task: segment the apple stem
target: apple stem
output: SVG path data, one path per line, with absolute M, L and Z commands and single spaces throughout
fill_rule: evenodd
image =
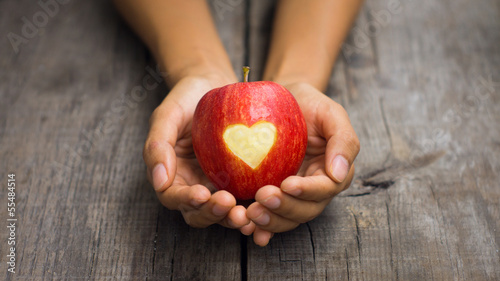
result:
M 244 78 L 244 82 L 248 82 L 248 80 L 250 68 L 249 66 L 244 66 L 243 69 Z

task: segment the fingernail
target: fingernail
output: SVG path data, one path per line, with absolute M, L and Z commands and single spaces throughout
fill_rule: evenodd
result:
M 205 204 L 205 202 L 194 199 L 190 201 L 191 206 L 195 208 L 196 208 L 200 207 L 204 202 Z
M 289 189 L 283 189 L 284 192 L 290 195 L 295 196 L 299 196 L 302 192 L 303 191 L 299 188 L 297 187 L 293 187 Z
M 349 164 L 347 160 L 342 156 L 341 155 L 337 155 L 334 159 L 331 166 L 331 171 L 332 175 L 337 182 L 343 182 L 347 176 L 349 168 Z
M 227 221 L 228 225 L 232 228 L 237 228 L 237 227 L 233 221 L 229 219 Z
M 252 219 L 256 224 L 261 225 L 267 225 L 270 221 L 270 217 L 266 212 L 262 212 L 262 214 L 256 218 L 254 219 Z
M 237 225 L 233 220 L 229 219 L 227 221 L 230 227 L 231 226 L 233 228 L 240 228 L 245 226 L 249 224 L 250 223 L 245 224 L 241 226 Z
M 192 190 L 192 197 L 190 203 L 194 208 L 198 208 L 209 200 L 211 196 L 210 192 L 204 187 L 197 187 L 196 189 Z
M 213 208 L 212 212 L 213 212 L 214 215 L 219 216 L 225 215 L 229 210 L 230 208 L 225 206 L 221 206 L 216 204 Z
M 168 180 L 168 176 L 164 165 L 160 163 L 155 166 L 152 172 L 153 184 L 154 189 L 157 190 L 161 189 L 165 184 Z
M 252 228 L 250 224 L 250 223 L 240 228 L 240 232 L 245 235 L 248 236 L 253 233 L 252 229 L 250 228 Z
M 281 202 L 279 198 L 273 195 L 269 197 L 262 202 L 261 203 L 265 206 L 270 209 L 276 209 L 280 207 Z

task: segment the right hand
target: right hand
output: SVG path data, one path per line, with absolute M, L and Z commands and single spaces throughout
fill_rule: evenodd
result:
M 147 175 L 150 182 L 153 186 L 161 203 L 169 209 L 181 211 L 186 223 L 193 227 L 203 228 L 216 223 L 229 228 L 239 229 L 244 233 L 248 235 L 247 231 L 250 221 L 247 217 L 245 207 L 236 204 L 236 199 L 228 191 L 215 191 L 213 186 L 203 172 L 195 156 L 192 145 L 191 130 L 192 120 L 196 106 L 202 96 L 210 90 L 225 85 L 214 80 L 201 77 L 188 77 L 180 80 L 172 89 L 165 99 L 154 111 L 150 119 L 150 130 L 143 151 L 143 157 L 147 167 Z

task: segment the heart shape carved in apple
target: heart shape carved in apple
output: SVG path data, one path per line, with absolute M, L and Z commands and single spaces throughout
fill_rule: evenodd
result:
M 204 95 L 199 102 L 194 113 L 191 132 L 193 149 L 199 164 L 204 173 L 216 189 L 229 191 L 236 199 L 243 200 L 254 199 L 258 189 L 267 185 L 280 186 L 287 177 L 297 174 L 304 159 L 308 140 L 305 119 L 297 102 L 291 93 L 282 85 L 269 81 L 248 82 L 248 75 L 249 67 L 244 67 L 244 82 L 236 83 L 213 89 Z
M 253 169 L 257 168 L 259 165 L 265 158 L 275 143 L 277 136 L 277 129 L 273 124 L 265 121 L 261 121 L 256 123 L 249 128 L 247 126 L 240 124 L 231 125 L 226 128 L 223 135 L 223 139 L 229 150 L 244 162 Z

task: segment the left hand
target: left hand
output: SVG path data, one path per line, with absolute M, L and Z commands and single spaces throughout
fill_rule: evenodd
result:
M 161 203 L 171 210 L 179 210 L 188 224 L 193 227 L 207 227 L 216 223 L 226 227 L 238 229 L 250 222 L 246 215 L 246 209 L 242 206 L 237 206 L 235 197 L 228 192 L 211 190 L 208 185 L 209 180 L 204 174 L 195 156 L 192 144 L 191 129 L 192 119 L 197 103 L 208 90 L 225 84 L 219 77 L 189 76 L 178 81 L 163 101 L 153 113 L 150 119 L 150 130 L 144 148 L 143 155 L 147 168 L 148 178 L 153 186 Z
M 318 216 L 335 196 L 349 187 L 354 175 L 354 167 L 353 162 L 359 151 L 360 144 L 344 108 L 312 86 L 306 83 L 297 83 L 288 85 L 284 85 L 295 97 L 304 115 L 308 131 L 308 144 L 304 161 L 297 175 L 289 177 L 283 181 L 280 187 L 274 186 L 265 186 L 258 190 L 255 197 L 256 201 L 247 208 L 247 216 L 252 222 L 241 229 L 242 233 L 249 235 L 253 233 L 254 242 L 261 246 L 267 245 L 274 233 L 284 232 L 295 228 L 302 223 L 308 222 Z

